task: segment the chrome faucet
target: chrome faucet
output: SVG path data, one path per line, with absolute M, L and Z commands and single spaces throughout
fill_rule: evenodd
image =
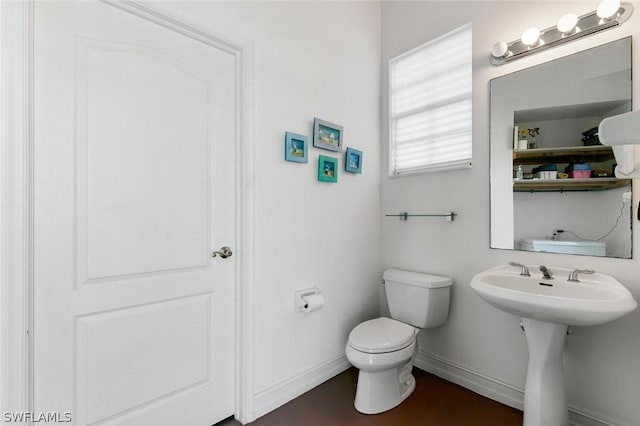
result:
M 552 273 L 546 266 L 542 265 L 539 268 L 540 270 L 543 274 L 544 279 L 553 279 L 552 275 L 553 275 Z
M 520 276 L 530 276 L 530 274 L 527 266 L 522 264 L 510 261 L 508 265 L 513 266 L 521 268 Z
M 575 282 L 581 282 L 578 278 L 578 274 L 593 274 L 596 272 L 592 269 L 575 269 L 570 272 L 568 279 L 568 281 Z

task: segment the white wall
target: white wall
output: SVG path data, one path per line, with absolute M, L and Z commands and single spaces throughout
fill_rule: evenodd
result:
M 635 14 L 621 27 L 498 67 L 489 64 L 489 50 L 496 41 L 517 39 L 527 26 L 537 25 L 543 28 L 554 25 L 559 16 L 571 11 L 579 15 L 595 8 L 598 2 L 545 2 L 542 8 L 540 2 L 435 2 L 386 2 L 382 4 L 383 34 L 381 197 L 382 214 L 403 211 L 419 213 L 434 213 L 452 210 L 460 214 L 452 224 L 435 219 L 417 218 L 404 222 L 389 218 L 382 221 L 382 265 L 452 276 L 454 280 L 449 321 L 444 327 L 421 332 L 419 344 L 429 355 L 497 381 L 523 389 L 527 358 L 526 344 L 516 317 L 496 310 L 480 300 L 470 289 L 469 282 L 475 273 L 512 260 L 524 263 L 574 267 L 587 265 L 617 278 L 640 300 L 639 259 L 628 260 L 494 250 L 489 248 L 489 79 L 633 34 L 633 44 L 640 42 L 640 3 L 634 1 Z M 387 59 L 471 21 L 473 24 L 473 118 L 473 169 L 395 178 L 388 178 Z M 577 327 L 567 341 L 564 362 L 568 400 L 573 407 L 616 425 L 639 425 L 640 421 L 638 382 L 640 378 L 640 310 L 621 319 L 598 327 Z M 640 99 L 640 55 L 634 55 L 634 99 Z M 639 248 L 640 238 L 636 231 L 633 244 Z
M 253 178 L 255 255 L 254 299 L 255 333 L 254 391 L 256 398 L 285 389 L 287 384 L 312 370 L 342 358 L 348 333 L 360 321 L 373 317 L 377 311 L 377 292 L 381 271 L 379 263 L 380 231 L 379 202 L 380 4 L 366 2 L 178 2 L 164 5 L 191 21 L 215 33 L 249 46 L 253 53 L 252 58 L 255 172 Z M 283 142 L 285 130 L 308 135 L 310 147 L 313 117 L 318 117 L 344 126 L 345 145 L 364 151 L 362 175 L 344 173 L 343 154 L 339 154 L 338 184 L 316 182 L 318 154 L 334 156 L 330 151 L 312 148 L 308 164 L 285 162 L 283 158 Z M 326 299 L 326 308 L 308 315 L 293 312 L 293 289 L 317 286 Z M 263 404 L 257 411 L 271 408 Z

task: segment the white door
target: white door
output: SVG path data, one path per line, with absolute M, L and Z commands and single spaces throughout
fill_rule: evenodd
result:
M 235 182 L 236 86 L 233 55 L 104 3 L 92 2 L 35 2 L 35 48 L 34 315 L 34 412 L 69 413 L 75 424 L 184 425 L 210 425 L 234 413 L 235 256 L 212 258 L 211 252 L 225 246 L 235 249 Z

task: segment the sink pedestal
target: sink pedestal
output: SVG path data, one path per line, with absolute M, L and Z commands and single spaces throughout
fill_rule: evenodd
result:
M 471 288 L 486 302 L 499 309 L 522 318 L 529 352 L 529 359 L 524 398 L 524 426 L 568 426 L 568 409 L 564 392 L 562 365 L 562 354 L 568 326 L 584 326 L 602 324 L 619 318 L 637 309 L 637 303 L 629 291 L 614 278 L 604 274 L 594 273 L 582 278 L 579 283 L 570 280 L 578 271 L 565 268 L 552 267 L 556 279 L 552 281 L 535 272 L 536 265 L 517 265 L 519 269 L 505 265 L 495 267 L 475 275 L 471 281 Z M 520 275 L 529 268 L 534 274 Z
M 568 326 L 560 325 L 522 317 L 529 353 L 529 357 L 524 399 L 524 417 L 523 426 L 568 426 L 568 410 L 564 390 L 562 363 L 562 354 Z

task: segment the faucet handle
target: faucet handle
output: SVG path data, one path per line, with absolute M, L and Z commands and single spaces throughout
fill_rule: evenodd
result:
M 596 270 L 590 269 L 575 269 L 570 272 L 570 273 L 567 281 L 574 282 L 581 282 L 578 278 L 578 274 L 594 274 Z
M 553 273 L 549 268 L 544 265 L 540 265 L 539 269 L 542 272 L 545 279 L 553 279 Z
M 510 261 L 508 264 L 511 266 L 522 268 L 521 269 L 520 275 L 523 276 L 530 276 L 530 274 L 527 266 L 516 262 Z

